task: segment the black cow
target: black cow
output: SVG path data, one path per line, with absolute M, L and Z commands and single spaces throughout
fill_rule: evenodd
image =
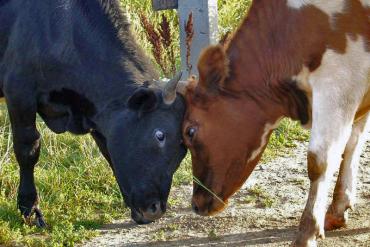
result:
M 38 160 L 40 147 L 40 135 L 35 126 L 36 112 L 40 115 L 50 129 L 57 133 L 70 132 L 76 134 L 91 134 L 112 168 L 126 203 L 131 209 L 133 219 L 139 223 L 147 223 L 159 218 L 164 213 L 173 175 L 186 152 L 181 140 L 181 125 L 185 108 L 183 98 L 176 96 L 175 88 L 179 78 L 171 81 L 165 89 L 156 87 L 151 83 L 142 83 L 157 78 L 154 68 L 135 42 L 127 20 L 120 12 L 118 0 L 0 0 L 0 73 L 1 97 L 5 97 L 9 111 L 16 157 L 20 167 L 20 184 L 18 194 L 18 207 L 28 223 L 35 214 L 37 226 L 46 226 L 41 211 L 37 206 L 38 198 L 34 180 L 34 167 Z

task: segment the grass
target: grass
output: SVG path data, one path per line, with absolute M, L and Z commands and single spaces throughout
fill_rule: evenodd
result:
M 122 8 L 126 13 L 132 27 L 133 33 L 137 36 L 137 40 L 151 58 L 155 61 L 149 51 L 151 50 L 151 46 L 147 40 L 145 32 L 140 23 L 140 13 L 144 13 L 151 22 L 157 27 L 160 22 L 162 13 L 166 16 L 170 22 L 170 26 L 172 31 L 172 38 L 175 42 L 173 44 L 176 57 L 178 57 L 176 64 L 178 69 L 180 66 L 180 43 L 178 42 L 179 38 L 179 23 L 177 13 L 175 10 L 169 10 L 154 12 L 151 6 L 151 0 L 121 0 Z M 227 33 L 232 32 L 240 24 L 251 4 L 251 0 L 245 0 L 241 1 L 237 0 L 218 0 L 219 20 L 219 38 L 220 38 Z
M 122 205 L 122 199 L 112 173 L 90 137 L 78 137 L 67 134 L 58 136 L 49 131 L 43 123 L 38 120 L 38 128 L 42 135 L 42 146 L 40 160 L 35 172 L 36 182 L 41 201 L 41 205 L 47 221 L 51 228 L 47 230 L 41 230 L 24 226 L 16 207 L 17 188 L 19 179 L 18 172 L 18 166 L 12 151 L 8 119 L 5 109 L 1 109 L 0 149 L 2 160 L 0 174 L 0 233 L 0 243 L 10 245 L 18 244 L 36 246 L 55 246 L 59 245 L 70 246 L 83 239 L 95 236 L 93 230 L 114 219 L 127 215 L 127 211 Z
M 101 155 L 92 139 L 87 136 L 78 137 L 68 134 L 56 135 L 49 131 L 42 122 L 38 121 L 38 128 L 42 135 L 42 146 L 40 160 L 35 171 L 36 183 L 41 201 L 41 205 L 47 222 L 51 228 L 44 230 L 24 226 L 16 205 L 17 188 L 19 179 L 18 168 L 12 149 L 12 142 L 9 122 L 5 107 L 1 107 L 0 112 L 0 246 L 73 246 L 82 241 L 98 235 L 95 230 L 104 224 L 116 219 L 129 218 L 129 210 L 122 205 L 122 198 L 112 173 L 109 167 Z M 293 147 L 295 140 L 304 140 L 308 139 L 308 133 L 300 129 L 299 124 L 284 120 L 272 137 L 263 159 L 268 160 L 286 152 L 286 147 Z M 138 18 L 139 12 L 145 12 L 150 20 L 157 24 L 160 18 L 160 13 L 154 13 L 151 9 L 150 0 L 122 0 L 122 6 L 127 12 L 132 24 L 132 28 L 139 42 L 146 51 L 150 50 Z M 250 4 L 250 1 L 229 0 L 219 0 L 220 26 L 221 35 L 234 29 L 241 20 Z M 192 183 L 191 166 L 191 161 L 188 155 L 174 177 L 173 186 L 178 186 Z M 175 11 L 164 11 L 173 26 L 175 40 L 178 40 L 178 25 Z M 168 203 L 176 204 L 179 203 L 173 200 Z M 158 239 L 165 237 L 158 233 Z M 179 46 L 176 51 L 179 55 Z
M 298 122 L 292 121 L 287 119 L 283 119 L 280 124 L 278 128 L 273 132 L 271 136 L 267 147 L 262 158 L 262 162 L 267 162 L 273 159 L 278 156 L 286 155 L 293 151 L 297 141 L 308 141 L 310 135 L 308 130 L 303 129 Z
M 272 196 L 265 190 L 261 187 L 257 185 L 249 189 L 248 190 L 248 194 L 244 201 L 247 203 L 254 203 L 256 206 L 264 208 L 268 208 L 272 207 L 275 203 L 276 202 Z
M 66 134 L 56 136 L 40 121 L 38 123 L 38 128 L 42 134 L 42 146 L 40 160 L 35 173 L 37 186 L 41 200 L 41 205 L 47 221 L 52 228 L 45 230 L 23 226 L 21 218 L 16 207 L 16 197 L 18 182 L 18 167 L 12 151 L 12 144 L 7 114 L 4 108 L 0 112 L 0 156 L 2 160 L 0 172 L 0 245 L 11 246 L 19 245 L 36 246 L 72 246 L 86 239 L 96 236 L 96 229 L 114 219 L 129 218 L 129 210 L 122 205 L 122 199 L 117 185 L 110 169 L 96 147 L 92 139 L 87 136 L 79 137 Z M 308 136 L 307 132 L 299 128 L 298 124 L 285 120 L 273 135 L 264 156 L 264 160 L 270 160 L 284 152 L 294 144 L 294 140 L 306 140 Z M 179 186 L 192 183 L 191 165 L 190 156 L 187 156 L 174 177 L 173 186 Z M 253 193 L 259 205 L 270 208 L 273 202 L 261 193 Z M 177 205 L 177 201 L 169 201 L 173 205 Z M 159 240 L 164 236 L 158 236 Z
M 211 229 L 210 231 L 209 229 L 208 236 L 209 240 L 214 241 L 221 239 L 221 236 L 218 235 L 215 229 Z

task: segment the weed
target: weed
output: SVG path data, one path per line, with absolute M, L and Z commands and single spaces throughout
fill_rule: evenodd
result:
M 96 235 L 93 230 L 115 218 L 121 217 L 126 209 L 122 207 L 122 199 L 111 170 L 101 155 L 92 139 L 88 136 L 82 137 L 73 136 L 68 134 L 57 136 L 48 130 L 40 120 L 37 121 L 37 126 L 42 135 L 42 146 L 40 159 L 35 171 L 36 183 L 41 201 L 41 207 L 47 222 L 52 227 L 47 230 L 41 230 L 34 227 L 30 228 L 22 224 L 22 220 L 16 206 L 17 191 L 19 178 L 18 173 L 18 167 L 10 143 L 9 125 L 5 107 L 0 110 L 2 123 L 0 127 L 0 155 L 2 159 L 0 175 L 0 244 L 7 245 L 52 246 L 60 245 L 71 246 L 85 239 Z
M 166 240 L 165 231 L 164 229 L 160 229 L 160 231 L 159 229 L 153 237 L 153 240 L 156 241 L 164 241 Z
M 265 208 L 269 208 L 273 206 L 275 202 L 274 198 L 265 190 L 261 187 L 257 185 L 252 187 L 248 190 L 248 194 L 245 200 L 246 203 L 253 203 L 260 207 Z
M 173 223 L 171 224 L 170 224 L 163 228 L 164 231 L 169 232 L 173 232 L 179 229 L 179 225 L 174 223 Z
M 209 239 L 214 241 L 215 240 L 216 240 L 220 239 L 220 235 L 219 237 L 214 229 L 211 229 L 208 233 L 208 237 Z
M 287 155 L 293 150 L 292 147 L 295 147 L 297 141 L 303 142 L 308 140 L 310 135 L 309 131 L 303 130 L 299 123 L 288 119 L 283 119 L 278 128 L 273 132 L 271 136 L 267 147 L 264 153 L 262 158 L 262 162 L 267 162 L 279 156 Z
M 295 178 L 297 179 L 293 179 L 289 182 L 295 185 L 304 186 L 306 182 L 305 183 L 305 179 L 301 178 Z
M 191 52 L 191 48 L 194 36 L 193 17 L 193 13 L 190 13 L 187 21 L 185 24 L 186 42 L 186 63 L 188 75 L 188 77 L 190 77 L 192 73 L 192 69 L 193 65 L 190 62 Z
M 175 76 L 176 70 L 176 59 L 174 55 L 174 50 L 171 28 L 167 18 L 163 13 L 162 15 L 162 19 L 157 28 L 152 22 L 151 23 L 144 13 L 141 13 L 140 16 L 141 23 L 145 31 L 148 40 L 152 47 L 151 51 L 154 58 L 156 62 L 159 66 L 161 68 L 162 72 L 167 78 Z

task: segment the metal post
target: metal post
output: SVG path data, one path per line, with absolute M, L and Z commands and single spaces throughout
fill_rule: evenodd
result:
M 192 66 L 192 74 L 198 75 L 197 64 L 201 51 L 206 47 L 212 44 L 218 44 L 218 21 L 217 0 L 179 0 L 178 5 L 178 10 L 180 29 L 180 38 L 181 60 L 181 66 L 183 71 L 187 71 L 186 58 L 187 49 L 186 44 L 186 40 L 185 25 L 188 20 L 190 12 L 193 14 L 194 36 L 191 48 L 191 52 L 190 63 Z M 182 79 L 185 79 L 190 75 L 185 72 Z
M 198 75 L 197 64 L 202 49 L 212 44 L 218 44 L 218 19 L 217 0 L 152 0 L 154 10 L 174 9 L 178 7 L 178 11 L 180 30 L 180 38 L 181 60 L 181 68 L 184 72 L 187 71 L 186 56 L 187 52 L 185 26 L 188 20 L 190 13 L 192 13 L 193 17 L 194 36 L 192 41 L 190 61 L 192 68 L 191 74 Z M 183 73 L 183 80 L 188 78 L 189 74 L 187 73 Z

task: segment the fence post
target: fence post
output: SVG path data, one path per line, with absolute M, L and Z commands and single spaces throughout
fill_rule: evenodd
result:
M 218 19 L 217 0 L 152 0 L 154 10 L 175 9 L 177 7 L 178 11 L 180 30 L 180 38 L 181 60 L 181 69 L 185 72 L 187 71 L 186 56 L 187 52 L 185 26 L 188 20 L 190 13 L 192 13 L 193 17 L 194 36 L 191 48 L 190 65 L 191 63 L 192 69 L 191 74 L 198 75 L 197 66 L 197 62 L 202 49 L 212 44 L 218 44 Z M 187 73 L 183 73 L 183 80 L 185 79 L 190 75 Z
M 218 19 L 217 0 L 178 0 L 178 10 L 180 30 L 180 38 L 181 60 L 181 68 L 184 72 L 187 71 L 186 58 L 187 49 L 186 44 L 186 39 L 185 26 L 191 12 L 193 16 L 194 36 L 191 48 L 190 64 L 192 65 L 192 74 L 198 75 L 197 64 L 198 59 L 201 52 L 204 48 L 212 44 L 218 44 Z M 183 78 L 181 79 L 185 79 L 189 76 L 188 73 L 184 73 Z

